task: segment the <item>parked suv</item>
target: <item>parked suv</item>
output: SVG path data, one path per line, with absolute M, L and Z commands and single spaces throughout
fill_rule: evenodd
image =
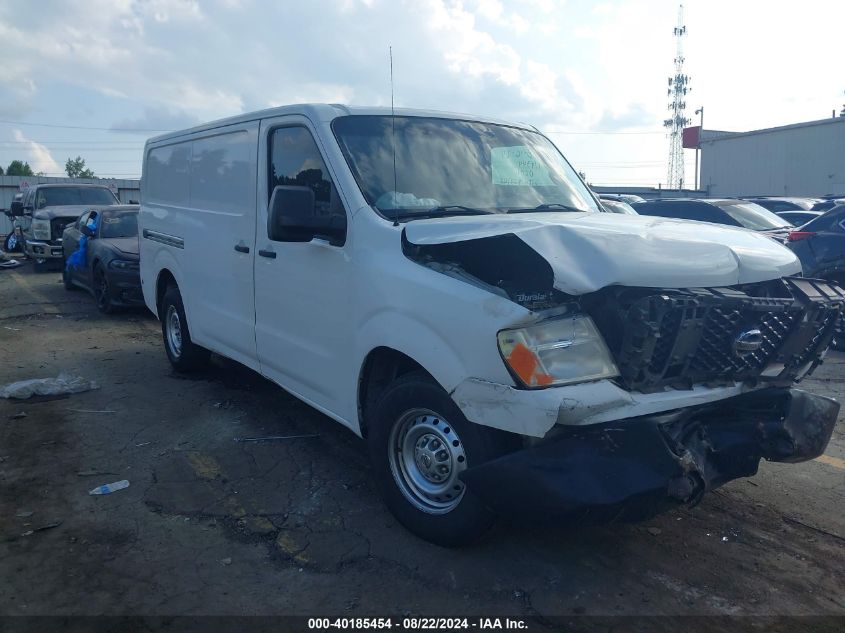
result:
M 216 352 L 254 369 L 367 440 L 375 475 L 390 509 L 406 528 L 438 544 L 457 545 L 479 536 L 501 511 L 515 517 L 565 520 L 573 517 L 640 518 L 680 503 L 696 504 L 704 493 L 734 478 L 754 475 L 760 459 L 793 462 L 815 458 L 826 449 L 840 407 L 835 401 L 794 389 L 795 383 L 815 368 L 828 346 L 845 297 L 833 284 L 801 278 L 799 261 L 789 249 L 759 233 L 703 223 L 600 212 L 599 203 L 550 140 L 529 126 L 426 111 L 299 104 L 247 114 L 150 139 L 145 145 L 139 222 L 141 281 L 146 304 L 160 319 L 165 350 L 175 371 L 192 371 Z
M 121 203 L 107 186 L 88 184 L 59 183 L 61 184 L 37 184 L 23 191 L 21 202 L 13 202 L 10 210 L 11 214 L 20 218 L 25 253 L 35 261 L 36 269 L 44 269 L 48 263 L 59 264 L 62 260 L 62 234 L 66 226 L 75 222 L 83 211 L 92 206 L 116 205 Z

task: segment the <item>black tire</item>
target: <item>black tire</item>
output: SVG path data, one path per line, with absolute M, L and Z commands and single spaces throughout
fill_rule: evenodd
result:
M 33 262 L 33 269 L 35 273 L 40 273 L 48 271 L 49 267 L 49 261 L 47 260 L 38 261 L 36 258 Z
M 92 289 L 94 296 L 96 305 L 99 311 L 104 314 L 110 314 L 115 311 L 115 307 L 112 302 L 111 293 L 105 268 L 98 262 L 93 269 L 92 280 Z
M 62 281 L 65 289 L 69 291 L 74 291 L 78 289 L 72 281 L 70 277 L 69 271 L 67 269 L 67 264 L 66 260 L 63 260 L 62 265 Z
M 3 250 L 7 253 L 23 253 L 23 245 L 20 237 L 16 235 L 14 231 L 6 236 L 3 243 Z M 13 240 L 15 241 L 14 247 L 10 245 Z
M 181 296 L 178 287 L 172 284 L 167 287 L 159 306 L 159 316 L 161 324 L 164 346 L 169 360 L 175 370 L 182 373 L 189 373 L 202 368 L 209 360 L 210 352 L 192 342 Z
M 471 465 L 483 463 L 508 451 L 503 433 L 469 422 L 447 393 L 425 372 L 413 372 L 397 379 L 380 395 L 373 407 L 368 422 L 368 443 L 371 462 L 386 505 L 404 527 L 425 540 L 446 547 L 455 547 L 467 544 L 481 537 L 494 523 L 496 515 L 452 473 Z M 424 496 L 414 492 L 415 484 L 408 483 L 413 477 L 406 473 L 415 466 L 404 460 L 412 460 L 410 452 L 397 449 L 405 438 L 412 438 L 418 434 L 413 441 L 417 480 L 432 486 L 438 496 Z M 450 473 L 443 482 L 433 482 L 422 474 L 423 464 L 432 472 L 431 461 L 444 452 L 448 449 L 450 457 L 444 458 Z M 425 464 L 423 451 L 433 445 L 435 452 Z M 428 437 L 440 440 L 448 438 L 449 442 L 432 444 Z M 440 496 L 442 483 L 449 486 L 442 492 L 447 496 Z M 458 499 L 446 498 L 451 491 Z M 433 504 L 450 506 L 446 510 Z

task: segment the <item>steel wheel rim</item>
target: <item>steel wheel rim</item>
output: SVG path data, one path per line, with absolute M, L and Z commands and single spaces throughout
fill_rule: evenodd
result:
M 403 495 L 415 508 L 430 514 L 446 514 L 458 506 L 465 492 L 465 485 L 458 477 L 468 467 L 464 446 L 456 431 L 446 419 L 431 410 L 417 409 L 404 413 L 392 427 L 388 443 L 388 453 L 390 468 L 395 481 Z
M 173 356 L 177 358 L 181 357 L 182 343 L 181 323 L 178 312 L 174 305 L 169 305 L 166 320 L 167 342 Z

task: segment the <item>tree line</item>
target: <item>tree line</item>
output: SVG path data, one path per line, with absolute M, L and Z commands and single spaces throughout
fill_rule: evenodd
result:
M 85 160 L 78 155 L 75 159 L 68 158 L 65 165 L 65 171 L 69 178 L 96 178 L 94 172 L 85 166 Z M 13 160 L 5 170 L 0 165 L 0 176 L 4 175 L 13 176 L 35 176 L 44 175 L 43 172 L 35 173 L 27 161 Z

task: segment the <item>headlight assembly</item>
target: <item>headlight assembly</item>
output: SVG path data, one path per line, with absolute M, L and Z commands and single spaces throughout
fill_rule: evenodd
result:
M 503 358 L 512 371 L 525 387 L 534 388 L 569 384 L 618 376 L 619 372 L 602 337 L 589 316 L 576 315 L 547 320 L 524 328 L 505 330 L 498 333 L 498 345 Z
M 49 220 L 35 219 L 31 222 L 31 227 L 33 238 L 39 240 L 50 240 L 50 234 L 51 232 Z
M 121 270 L 139 270 L 139 261 L 119 260 L 112 260 L 109 264 L 110 268 Z

